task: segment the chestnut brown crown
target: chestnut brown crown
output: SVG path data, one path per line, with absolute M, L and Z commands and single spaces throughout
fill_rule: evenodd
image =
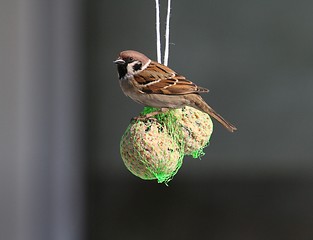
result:
M 141 62 L 143 66 L 144 65 L 150 60 L 148 57 L 141 53 L 133 50 L 127 50 L 120 52 L 118 58 L 115 62 L 115 63 L 120 64 L 127 64 L 131 63 L 135 61 Z

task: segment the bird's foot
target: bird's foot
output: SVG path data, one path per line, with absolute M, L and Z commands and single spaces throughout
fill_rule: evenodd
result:
M 150 120 L 154 121 L 158 120 L 153 116 L 163 113 L 165 113 L 170 109 L 166 108 L 162 108 L 158 111 L 155 111 L 147 114 L 135 117 L 132 118 L 132 121 L 141 121 Z

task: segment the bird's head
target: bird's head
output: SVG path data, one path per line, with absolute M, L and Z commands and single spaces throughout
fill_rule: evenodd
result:
M 118 57 L 114 62 L 117 66 L 118 70 L 119 78 L 122 79 L 126 77 L 129 77 L 138 73 L 143 70 L 148 66 L 151 61 L 150 59 L 143 54 L 139 52 L 131 50 L 127 50 L 121 52 Z

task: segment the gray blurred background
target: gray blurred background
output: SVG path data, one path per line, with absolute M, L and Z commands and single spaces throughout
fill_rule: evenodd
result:
M 302 240 L 313 239 L 313 93 L 313 2 L 308 0 L 236 1 L 225 0 L 193 1 L 181 0 L 172 2 L 169 66 L 199 85 L 211 89 L 203 98 L 220 113 L 240 129 L 232 135 L 216 123 L 210 145 L 205 150 L 206 155 L 200 159 L 185 158 L 183 166 L 167 187 L 154 181 L 144 181 L 132 175 L 125 167 L 119 153 L 119 142 L 132 117 L 139 113 L 142 107 L 124 96 L 119 87 L 116 70 L 112 62 L 122 50 L 135 49 L 156 60 L 155 25 L 155 4 L 153 0 L 120 1 L 80 0 L 2 0 L 0 4 L 0 68 L 1 72 L 0 103 L 1 110 L 0 127 L 0 239 L 8 240 L 153 239 L 217 239 L 259 240 L 267 239 Z M 162 36 L 165 25 L 166 1 L 160 0 Z

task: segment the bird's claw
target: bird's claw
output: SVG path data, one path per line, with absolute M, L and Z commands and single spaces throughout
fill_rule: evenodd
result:
M 157 119 L 151 116 L 136 116 L 138 117 L 133 117 L 131 120 L 131 122 L 136 121 L 147 121 L 148 120 L 153 121 L 157 121 Z

